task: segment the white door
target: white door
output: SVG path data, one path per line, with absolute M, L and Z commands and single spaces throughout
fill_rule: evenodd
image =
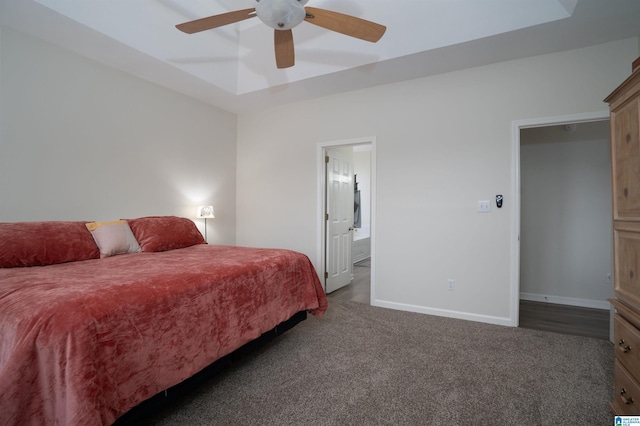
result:
M 353 278 L 352 254 L 354 215 L 354 172 L 353 149 L 349 148 L 327 150 L 325 160 L 326 174 L 326 210 L 325 214 L 326 226 L 326 242 L 325 289 L 327 293 L 334 291 L 350 283 Z

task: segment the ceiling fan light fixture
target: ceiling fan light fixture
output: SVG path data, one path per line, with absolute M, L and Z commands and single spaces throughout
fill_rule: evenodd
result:
M 303 21 L 306 15 L 304 7 L 308 0 L 259 0 L 256 9 L 256 14 L 260 20 L 268 26 L 277 30 L 288 30 L 295 27 Z
M 292 29 L 303 21 L 307 21 L 322 28 L 363 40 L 375 43 L 382 37 L 386 30 L 385 26 L 353 16 L 328 10 L 310 7 L 304 7 L 309 0 L 256 0 L 256 8 L 242 9 L 202 18 L 176 25 L 177 29 L 188 34 L 204 31 L 252 18 L 257 17 L 266 25 L 274 29 L 274 47 L 276 59 L 276 64 L 279 69 L 295 66 L 295 56 Z

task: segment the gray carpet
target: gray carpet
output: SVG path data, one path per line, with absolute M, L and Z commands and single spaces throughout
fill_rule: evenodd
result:
M 253 354 L 232 365 L 228 370 L 149 419 L 148 424 L 167 425 L 526 425 L 609 425 L 614 421 L 607 405 L 613 394 L 613 349 L 610 342 L 597 339 L 556 334 L 542 331 L 503 327 L 372 307 L 359 303 L 331 300 L 329 310 L 322 320 L 311 317 Z

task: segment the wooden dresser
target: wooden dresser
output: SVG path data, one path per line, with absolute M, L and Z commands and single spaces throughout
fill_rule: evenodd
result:
M 614 341 L 615 357 L 614 370 L 615 396 L 610 405 L 616 415 L 640 415 L 640 67 L 636 66 L 631 76 L 626 80 L 604 101 L 610 104 L 613 199 L 614 254 L 614 288 L 615 298 L 610 300 L 616 311 L 614 319 Z

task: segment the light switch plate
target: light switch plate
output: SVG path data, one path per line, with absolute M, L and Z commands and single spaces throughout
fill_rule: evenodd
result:
M 491 204 L 490 200 L 479 200 L 477 203 L 477 212 L 488 213 L 486 212 L 491 212 Z

